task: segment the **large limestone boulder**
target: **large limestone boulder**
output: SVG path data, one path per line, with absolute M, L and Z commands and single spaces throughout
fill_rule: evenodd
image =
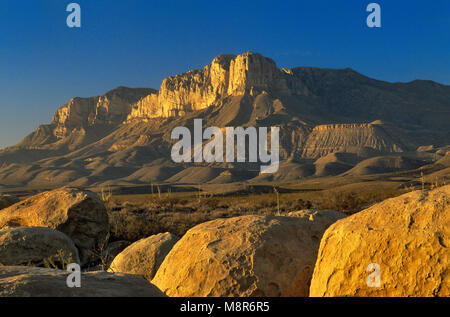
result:
M 71 238 L 79 250 L 80 256 L 82 263 L 86 263 L 92 255 L 92 252 L 100 242 L 104 242 L 109 231 L 109 220 L 105 206 L 95 194 L 89 191 L 84 191 L 74 188 L 65 187 L 60 189 L 42 193 L 27 199 L 10 207 L 0 211 L 0 229 L 6 226 L 14 227 L 27 226 L 39 226 L 48 227 L 63 232 Z
M 10 195 L 0 195 L 0 210 L 8 207 L 19 202 L 20 201 L 17 197 Z
M 430 191 L 417 191 L 384 201 L 334 224 L 327 230 L 322 239 L 318 258 L 314 271 L 310 292 L 312 296 L 450 296 L 450 185 Z
M 66 283 L 68 277 L 70 273 L 66 271 L 42 268 L 13 266 L 0 266 L 0 297 L 164 297 L 165 295 L 156 287 L 141 277 L 120 273 L 116 274 L 112 274 L 104 272 L 95 272 L 81 273 L 81 288 L 69 288 Z
M 0 230 L 0 263 L 10 266 L 19 265 L 24 265 L 41 266 L 46 265 L 51 267 L 56 266 L 61 268 L 65 265 L 71 263 L 80 263 L 78 251 L 71 239 L 63 233 L 46 227 L 19 227 L 17 228 L 9 228 Z
M 225 219 L 219 219 L 201 224 L 189 230 L 172 249 L 163 262 L 152 282 L 169 296 L 190 296 L 199 297 L 214 296 L 307 296 L 311 277 L 321 237 L 326 228 L 336 220 L 334 218 L 327 222 L 316 223 L 308 218 L 262 216 L 251 215 Z
M 145 276 L 147 280 L 151 281 L 155 275 L 158 269 L 169 252 L 180 238 L 170 233 L 161 233 L 138 241 L 134 243 L 121 252 L 112 262 L 108 271 L 113 272 L 119 272 Z

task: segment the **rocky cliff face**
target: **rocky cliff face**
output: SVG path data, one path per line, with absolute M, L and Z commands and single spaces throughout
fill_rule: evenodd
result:
M 127 120 L 131 120 L 134 118 L 138 118 L 142 120 L 146 120 L 146 118 L 151 118 L 155 117 L 162 116 L 162 112 L 159 107 L 158 100 L 158 93 L 153 93 L 148 95 L 137 102 L 137 103 L 133 104 L 130 114 L 127 116 Z
M 288 108 L 290 115 L 299 117 L 302 121 L 309 122 L 313 125 L 327 123 L 369 122 L 381 119 L 410 130 L 443 128 L 449 134 L 447 120 L 450 114 L 446 101 L 450 91 L 450 87 L 424 81 L 416 81 L 404 84 L 393 84 L 371 79 L 349 69 L 336 70 L 305 67 L 289 69 L 283 68 L 279 69 L 273 60 L 256 53 L 247 52 L 240 55 L 218 55 L 210 64 L 199 70 L 194 70 L 164 79 L 159 91 L 151 89 L 132 89 L 120 87 L 100 97 L 84 98 L 74 98 L 55 113 L 53 122 L 56 126 L 54 135 L 59 137 L 66 136 L 74 129 L 103 124 L 120 124 L 124 122 L 144 121 L 154 118 L 180 117 L 190 112 L 204 109 L 213 106 L 222 107 L 231 97 L 248 96 L 256 98 L 259 94 L 267 94 L 272 98 L 278 100 Z
M 255 166 L 220 164 L 181 175 L 179 170 L 191 167 L 171 164 L 170 153 L 173 142 L 169 134 L 177 125 L 192 128 L 194 118 L 202 118 L 204 127 L 248 126 L 261 127 L 280 127 L 280 174 L 277 179 L 294 179 L 298 177 L 335 175 L 349 170 L 362 159 L 402 152 L 406 155 L 421 145 L 435 144 L 437 148 L 448 144 L 450 135 L 448 120 L 450 116 L 450 87 L 427 81 L 394 84 L 369 78 L 349 69 L 336 70 L 306 67 L 289 69 L 278 68 L 273 60 L 254 53 L 248 52 L 240 55 L 220 55 L 204 68 L 165 78 L 159 90 L 147 89 L 116 88 L 101 96 L 86 98 L 75 98 L 57 110 L 51 123 L 41 126 L 15 146 L 0 151 L 0 186 L 35 186 L 74 183 L 82 187 L 107 181 L 114 183 L 121 180 L 127 183 L 178 181 L 186 183 L 195 182 L 215 182 L 247 180 L 258 175 L 252 172 L 259 169 Z M 379 166 L 398 164 L 378 160 L 364 164 L 359 170 L 380 170 Z M 417 156 L 419 160 L 430 158 L 423 153 Z
M 247 94 L 256 95 L 264 91 L 282 95 L 303 94 L 308 90 L 295 77 L 292 71 L 288 69 L 278 69 L 274 61 L 259 54 L 248 52 L 237 56 L 233 55 L 219 55 L 211 63 L 200 70 L 194 70 L 172 77 L 164 79 L 158 94 L 150 94 L 136 103 L 127 119 L 129 121 L 136 119 L 143 120 L 155 117 L 166 117 L 181 116 L 190 111 L 200 110 L 215 105 L 220 105 L 225 97 L 232 96 L 238 96 Z
M 54 115 L 52 123 L 55 127 L 54 134 L 57 138 L 62 138 L 68 135 L 75 129 L 85 128 L 89 126 L 98 125 L 116 125 L 121 123 L 131 111 L 131 105 L 135 103 L 143 97 L 155 92 L 153 89 L 132 89 L 124 87 L 119 87 L 101 96 L 86 98 L 73 98 L 65 105 L 58 109 Z

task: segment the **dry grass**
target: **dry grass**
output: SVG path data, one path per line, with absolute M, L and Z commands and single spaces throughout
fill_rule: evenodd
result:
M 68 265 L 72 263 L 72 254 L 70 253 L 67 254 L 64 250 L 58 250 L 56 254 L 47 258 L 43 260 L 43 266 L 47 268 L 55 269 L 59 269 L 66 270 Z M 31 265 L 29 266 L 33 266 L 35 265 Z
M 282 193 L 277 187 L 273 187 L 273 192 L 264 194 L 252 194 L 237 196 L 215 196 L 200 192 L 189 195 L 159 192 L 154 194 L 113 196 L 108 202 L 108 210 L 111 226 L 111 241 L 121 240 L 134 241 L 157 233 L 168 232 L 181 236 L 188 230 L 196 225 L 213 219 L 231 217 L 249 214 L 278 215 L 288 212 L 304 209 L 330 209 L 352 214 L 383 200 L 403 194 L 408 190 L 380 186 L 380 188 L 368 188 L 357 193 L 352 189 L 329 189 L 317 191 L 292 193 Z
M 111 224 L 111 241 L 124 240 L 132 242 L 157 233 L 168 232 L 181 236 L 188 230 L 196 225 L 213 219 L 231 217 L 250 214 L 271 215 L 281 215 L 288 212 L 306 209 L 329 209 L 339 211 L 350 215 L 358 212 L 386 199 L 398 196 L 414 190 L 437 188 L 446 184 L 445 179 L 426 179 L 420 171 L 411 175 L 398 174 L 391 177 L 373 175 L 358 178 L 346 177 L 334 177 L 308 180 L 289 184 L 272 184 L 268 187 L 270 192 L 256 192 L 252 189 L 242 191 L 242 186 L 235 191 L 224 195 L 214 194 L 214 188 L 210 188 L 206 185 L 198 186 L 197 190 L 189 192 L 162 192 L 158 185 L 151 185 L 151 194 L 112 196 L 107 194 L 107 207 Z

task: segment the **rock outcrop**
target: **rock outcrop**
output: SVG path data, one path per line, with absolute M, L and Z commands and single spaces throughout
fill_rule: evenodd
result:
M 142 98 L 156 91 L 152 89 L 132 89 L 124 87 L 119 87 L 108 92 L 104 95 L 90 98 L 73 98 L 68 103 L 57 110 L 54 115 L 52 124 L 55 126 L 53 133 L 58 139 L 66 136 L 75 129 L 85 128 L 94 125 L 107 125 L 111 124 L 116 125 L 122 123 L 127 116 L 131 111 L 131 106 Z
M 30 226 L 47 227 L 63 232 L 71 238 L 79 250 L 81 262 L 86 263 L 89 259 L 99 243 L 104 242 L 109 231 L 109 221 L 105 206 L 94 193 L 73 188 L 65 187 L 33 196 L 21 202 L 0 211 L 0 229 L 7 226 L 12 227 Z
M 264 91 L 285 95 L 305 93 L 305 87 L 295 79 L 292 71 L 285 69 L 278 69 L 274 61 L 259 54 L 250 52 L 239 55 L 219 55 L 210 64 L 199 70 L 194 70 L 175 76 L 164 79 L 158 94 L 151 94 L 142 99 L 134 105 L 128 120 L 138 119 L 143 120 L 156 117 L 165 117 L 182 116 L 190 111 L 203 109 L 214 105 L 218 107 L 227 96 L 240 96 L 246 94 L 257 95 Z
M 429 191 L 417 191 L 384 201 L 356 214 L 337 222 L 328 228 L 321 241 L 320 249 L 311 284 L 310 296 L 393 296 L 397 297 L 416 296 L 426 297 L 433 296 L 450 296 L 450 185 Z
M 169 296 L 217 297 L 222 296 L 308 296 L 309 284 L 317 254 L 320 239 L 327 226 L 336 221 L 335 217 L 323 222 L 317 223 L 307 218 L 259 216 L 244 216 L 226 219 L 219 219 L 201 224 L 189 230 L 172 249 L 163 262 L 152 282 Z
M 377 151 L 379 153 L 394 153 L 403 152 L 409 149 L 409 142 L 403 142 L 402 138 L 397 137 L 398 133 L 392 133 L 392 128 L 382 123 L 370 123 L 368 124 L 338 124 L 322 125 L 316 126 L 308 137 L 304 146 L 302 156 L 306 158 L 317 158 L 322 157 L 330 153 L 339 152 L 354 152 L 366 148 Z
M 129 115 L 127 116 L 127 120 L 132 120 L 138 118 L 143 121 L 148 120 L 146 119 L 151 118 L 163 116 L 163 112 L 160 107 L 158 101 L 158 93 L 152 93 L 141 99 L 137 103 L 133 104 Z
M 69 288 L 66 283 L 68 277 L 70 273 L 66 271 L 42 268 L 13 266 L 0 266 L 0 297 L 165 297 L 165 295 L 156 287 L 141 277 L 121 273 L 113 274 L 102 272 L 94 272 L 82 273 L 81 278 L 81 288 Z
M 137 241 L 118 254 L 111 264 L 108 270 L 110 272 L 119 272 L 140 275 L 150 281 L 152 280 L 163 261 L 169 252 L 180 238 L 170 233 L 162 233 Z
M 34 266 L 55 265 L 61 268 L 70 263 L 80 263 L 78 251 L 73 242 L 68 236 L 58 231 L 44 227 L 21 227 L 17 228 L 9 228 L 0 230 L 0 263 L 8 266 L 27 265 Z
M 237 165 L 227 165 L 225 169 L 238 177 L 215 177 L 206 179 L 194 173 L 192 179 L 202 182 L 261 181 L 274 181 L 313 176 L 318 177 L 341 174 L 348 171 L 363 159 L 403 152 L 426 164 L 432 163 L 445 153 L 413 152 L 421 145 L 435 144 L 439 146 L 447 144 L 450 131 L 448 121 L 449 113 L 450 87 L 427 81 L 416 81 L 408 83 L 390 83 L 369 78 L 350 69 L 324 69 L 308 67 L 278 68 L 274 61 L 259 54 L 249 52 L 238 55 L 218 55 L 208 66 L 164 79 L 159 90 L 119 87 L 101 96 L 86 98 L 75 98 L 57 110 L 51 123 L 39 127 L 18 144 L 0 151 L 0 187 L 9 188 L 63 186 L 70 184 L 77 186 L 124 184 L 136 185 L 151 182 L 169 182 L 179 171 L 180 164 L 174 167 L 170 155 L 174 141 L 170 136 L 174 128 L 183 126 L 192 129 L 194 117 L 202 119 L 205 127 L 280 127 L 280 173 L 276 175 L 262 175 L 240 172 Z M 358 155 L 357 163 L 333 162 L 312 165 L 312 161 L 334 153 L 348 153 Z M 400 170 L 406 170 L 411 164 L 401 164 Z M 224 168 L 222 164 L 213 164 L 212 168 Z M 253 163 L 243 169 L 254 170 Z M 300 164 L 289 164 L 289 159 Z

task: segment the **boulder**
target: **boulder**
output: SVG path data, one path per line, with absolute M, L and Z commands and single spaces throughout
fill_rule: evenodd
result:
M 0 266 L 0 297 L 164 297 L 165 295 L 156 287 L 141 277 L 120 273 L 116 274 L 112 274 L 104 272 L 95 272 L 81 273 L 81 288 L 69 288 L 66 283 L 68 277 L 70 273 L 66 271 L 42 268 L 17 266 Z
M 331 218 L 329 223 L 312 221 L 308 218 L 261 216 L 250 215 L 225 219 L 218 219 L 201 224 L 189 230 L 172 249 L 163 262 L 152 282 L 169 296 L 217 297 L 282 296 L 308 296 L 309 285 L 321 237 L 326 228 L 336 220 Z
M 20 201 L 17 197 L 10 195 L 1 195 L 0 198 L 0 210 L 8 207 L 19 202 Z
M 84 191 L 74 188 L 63 188 L 39 194 L 0 211 L 0 229 L 6 226 L 16 227 L 25 226 L 33 226 L 48 227 L 62 232 L 69 236 L 78 248 L 82 263 L 87 263 L 92 255 L 92 253 L 100 242 L 104 242 L 109 231 L 109 220 L 105 206 L 95 194 L 89 191 Z
M 54 266 L 61 268 L 65 265 L 71 263 L 80 263 L 78 251 L 73 242 L 67 235 L 58 231 L 44 227 L 21 227 L 17 228 L 9 228 L 0 230 L 0 263 L 9 266 L 24 265 L 41 266 L 45 265 Z
M 180 238 L 170 233 L 161 233 L 138 241 L 132 244 L 119 254 L 112 262 L 108 271 L 113 272 L 120 272 L 144 276 L 147 280 L 151 281 L 155 275 L 158 269 L 169 252 Z
M 450 296 L 450 185 L 429 191 L 417 191 L 384 201 L 338 222 L 328 228 L 322 239 L 320 249 L 311 284 L 310 295 L 315 297 L 330 296 L 393 296 L 397 297 L 414 296 Z

